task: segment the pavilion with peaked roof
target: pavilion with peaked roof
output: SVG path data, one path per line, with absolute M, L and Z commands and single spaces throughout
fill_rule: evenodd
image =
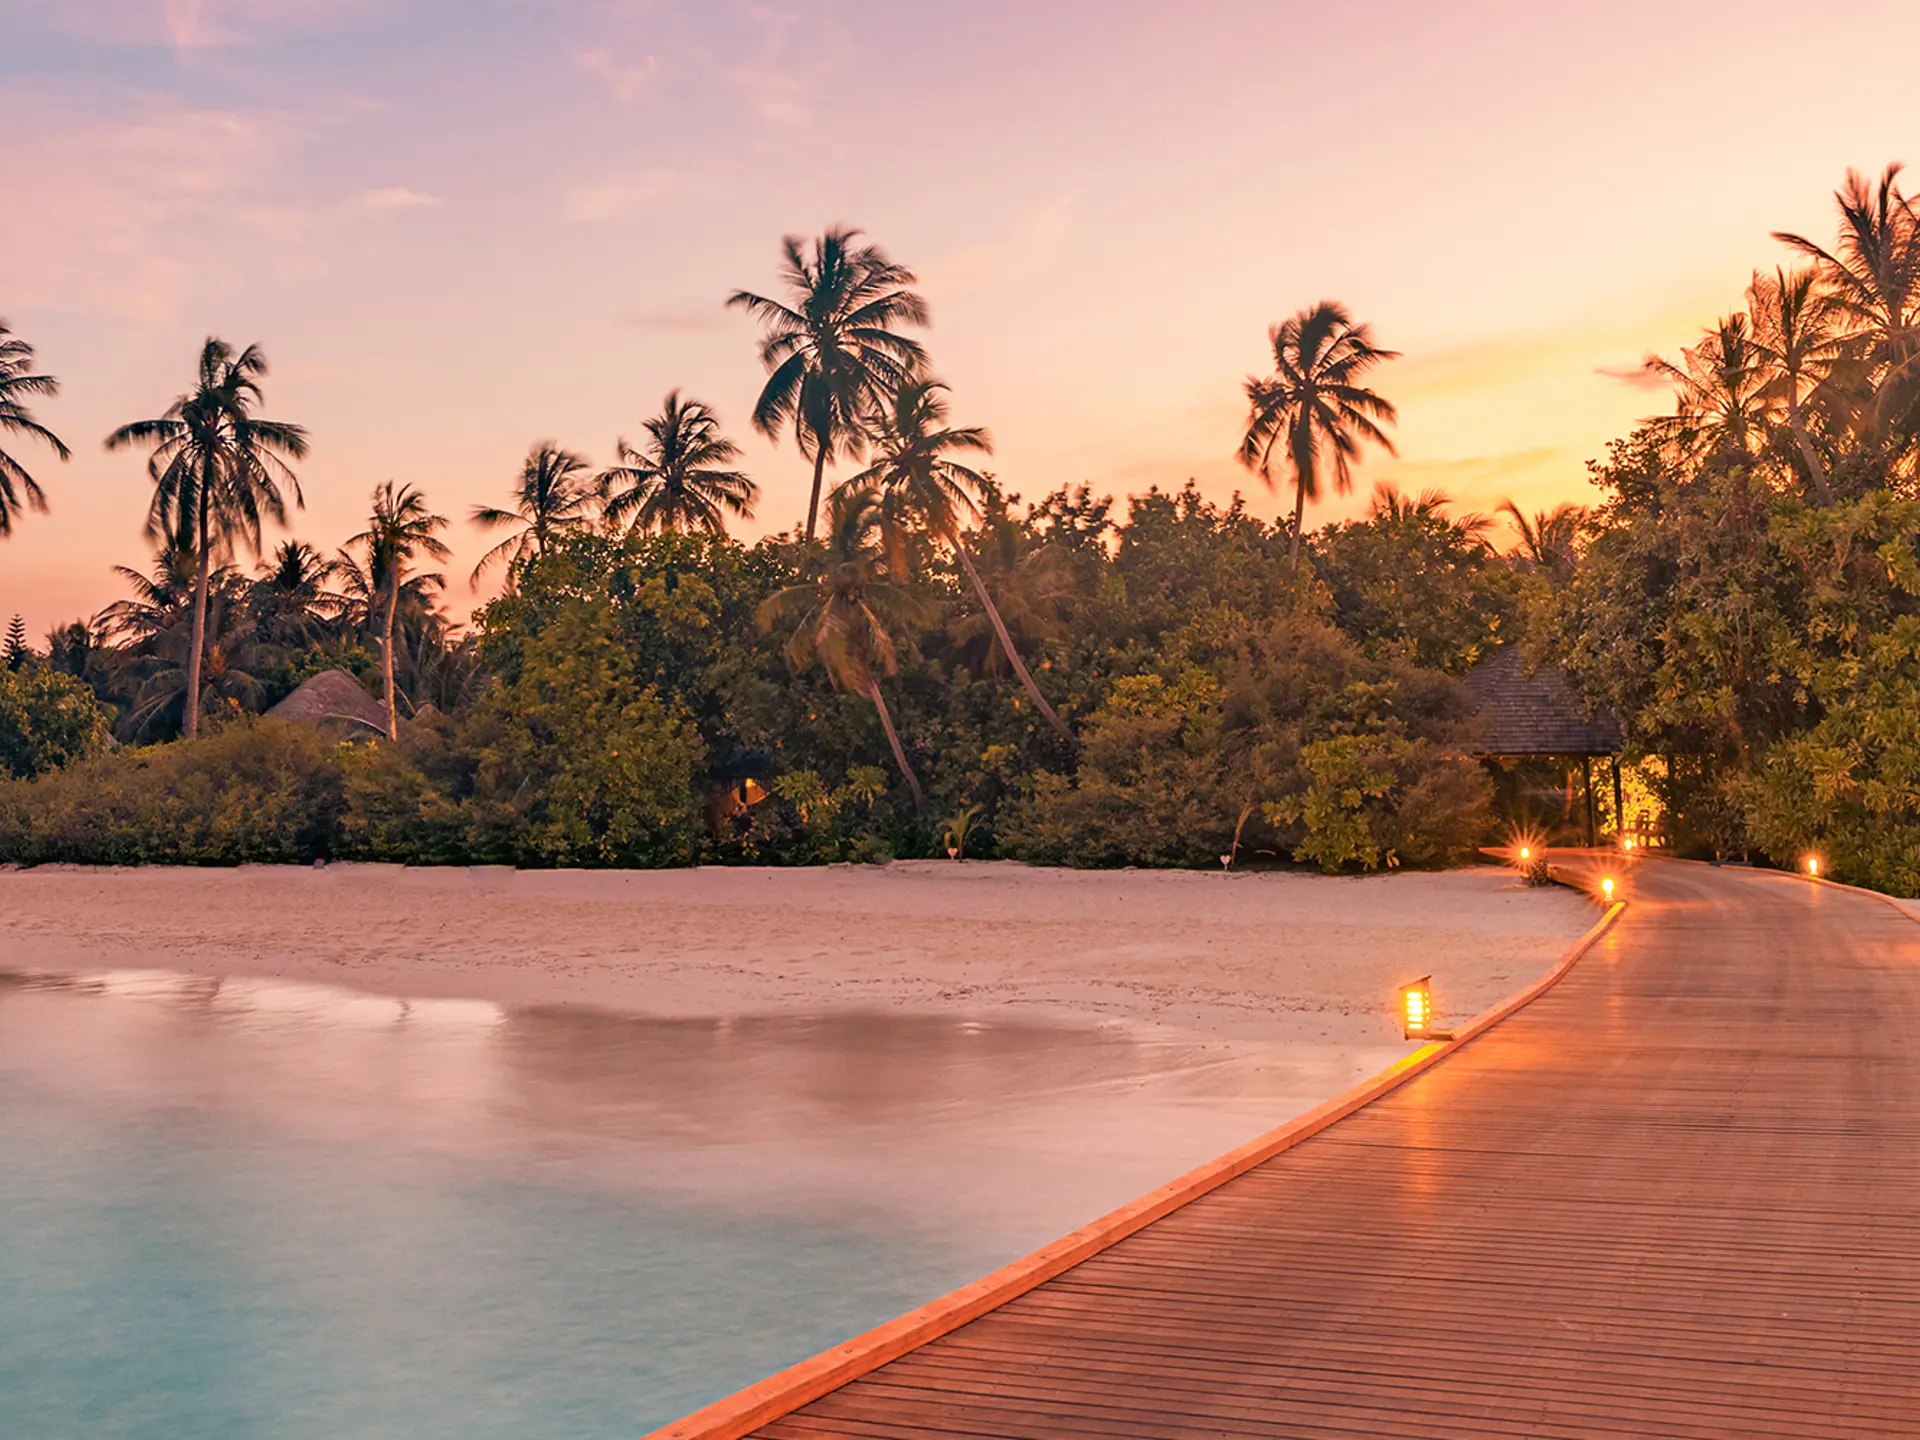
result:
M 1606 757 L 1611 764 L 1616 833 L 1624 827 L 1622 787 L 1618 758 L 1622 749 L 1622 731 L 1616 719 L 1603 711 L 1591 711 L 1577 699 L 1564 673 L 1551 665 L 1528 670 L 1518 645 L 1507 645 L 1494 651 L 1463 678 L 1477 703 L 1467 752 L 1477 758 L 1501 760 L 1547 759 L 1580 760 L 1585 782 L 1587 839 L 1590 846 L 1597 840 L 1597 820 L 1593 795 L 1593 758 Z

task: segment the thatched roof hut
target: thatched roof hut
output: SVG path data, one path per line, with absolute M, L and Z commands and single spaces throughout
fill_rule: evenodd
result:
M 1494 651 L 1462 679 L 1477 701 L 1468 753 L 1484 760 L 1579 760 L 1584 798 L 1586 840 L 1590 846 L 1597 842 L 1598 820 L 1592 763 L 1594 757 L 1610 757 L 1615 830 L 1624 827 L 1624 806 L 1618 757 L 1622 748 L 1622 732 L 1615 718 L 1605 712 L 1591 712 L 1577 699 L 1563 672 L 1549 665 L 1528 671 L 1518 646 L 1509 645 Z
M 1463 678 L 1478 702 L 1470 753 L 1485 757 L 1584 757 L 1617 755 L 1623 747 L 1620 726 L 1610 714 L 1586 712 L 1561 672 L 1547 665 L 1529 673 L 1517 645 L 1497 649 Z
M 384 706 L 367 693 L 353 676 L 340 669 L 331 669 L 313 675 L 267 712 L 272 717 L 291 722 L 311 725 L 348 738 L 364 738 L 369 729 L 382 736 L 386 733 L 387 718 Z

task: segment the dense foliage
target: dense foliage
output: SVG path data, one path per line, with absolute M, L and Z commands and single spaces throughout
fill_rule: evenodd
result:
M 1682 847 L 1722 853 L 1757 852 L 1785 865 L 1820 855 L 1829 872 L 1912 895 L 1920 884 L 1920 438 L 1920 220 L 1890 168 L 1876 185 L 1853 175 L 1840 193 L 1841 237 L 1831 251 L 1796 236 L 1779 237 L 1812 261 L 1807 269 L 1755 276 L 1746 309 L 1726 318 L 1676 362 L 1651 362 L 1678 390 L 1676 413 L 1649 422 L 1592 468 L 1605 499 L 1587 519 L 1578 567 L 1536 607 L 1539 649 L 1571 665 L 1586 692 L 1624 718 L 1634 750 L 1659 758 L 1663 799 Z
M 467 694 L 444 708 L 418 703 L 397 744 L 333 739 L 245 713 L 296 677 L 341 658 L 374 690 L 380 674 L 371 650 L 324 616 L 312 619 L 305 644 L 262 638 L 266 617 L 294 636 L 280 588 L 254 602 L 236 576 L 219 577 L 216 627 L 273 679 L 224 705 L 201 740 L 127 749 L 0 792 L 0 853 L 17 860 L 224 861 L 352 857 L 418 861 L 654 866 L 702 860 L 789 863 L 940 853 L 958 820 L 969 856 L 1005 855 L 1073 864 L 1215 865 L 1224 854 L 1341 869 L 1446 863 L 1487 835 L 1486 781 L 1448 746 L 1468 708 L 1455 674 L 1510 623 L 1514 582 L 1465 585 L 1478 618 L 1395 603 L 1375 586 L 1435 552 L 1463 577 L 1507 573 L 1476 535 L 1429 506 L 1428 523 L 1409 524 L 1403 499 L 1387 491 L 1372 517 L 1313 537 L 1299 566 L 1288 561 L 1290 534 L 1186 491 L 1146 493 L 1117 524 L 1108 501 L 1065 490 L 1024 508 L 989 486 L 983 519 L 964 539 L 1023 661 L 1078 739 L 1070 744 L 1040 714 L 1001 657 L 971 579 L 921 535 L 888 536 L 883 514 L 847 521 L 835 542 L 863 553 L 865 605 L 889 586 L 912 603 L 888 611 L 890 666 L 868 663 L 911 771 L 892 765 L 881 710 L 822 663 L 796 664 L 793 641 L 819 606 L 768 607 L 782 593 L 835 594 L 836 551 L 783 539 L 748 546 L 712 533 L 562 534 L 517 564 L 514 587 L 480 613 Z M 75 643 L 23 671 L 115 673 L 119 652 Z M 1371 602 L 1350 616 L 1314 568 L 1323 565 Z M 744 781 L 758 803 L 733 798 Z
M 1360 382 L 1394 355 L 1330 301 L 1273 328 L 1274 373 L 1248 381 L 1244 464 L 1295 499 L 1278 527 L 1184 487 L 1113 500 L 1066 487 L 1024 507 L 985 469 L 990 433 L 948 422 L 951 399 L 903 328 L 927 322 L 913 274 L 849 230 L 786 244 L 777 298 L 740 291 L 731 302 L 759 322 L 767 379 L 753 423 L 794 441 L 814 468 L 804 531 L 743 545 L 724 531 L 757 497 L 712 409 L 675 391 L 607 471 L 549 441 L 532 448 L 506 508 L 479 507 L 507 587 L 463 635 L 439 608 L 442 519 L 408 486 L 378 490 L 368 528 L 333 559 L 288 540 L 245 576 L 237 556 L 298 491 L 289 470 L 305 432 L 254 415 L 265 361 L 210 340 L 194 391 L 113 439 L 152 447 L 154 561 L 125 600 L 32 646 L 12 635 L 0 691 L 1 859 L 227 861 L 340 857 L 583 865 L 829 861 L 947 853 L 1088 865 L 1304 864 L 1332 871 L 1448 863 L 1493 836 L 1501 821 L 1487 772 L 1461 755 L 1470 705 L 1458 678 L 1503 643 L 1565 668 L 1589 703 L 1618 715 L 1627 736 L 1627 793 L 1682 853 L 1822 858 L 1828 874 L 1920 890 L 1920 219 L 1891 169 L 1875 184 L 1849 176 L 1835 246 L 1779 236 L 1806 264 L 1755 276 L 1743 307 L 1674 359 L 1647 362 L 1678 399 L 1591 466 L 1599 503 L 1530 515 L 1504 504 L 1519 543 L 1497 552 L 1490 519 L 1381 486 L 1366 516 L 1302 534 L 1304 500 L 1347 484 L 1363 446 L 1390 447 L 1393 405 Z M 384 700 L 384 732 L 326 733 L 254 718 L 308 677 L 334 668 Z M 21 401 L 54 389 L 0 327 L 0 430 L 63 451 Z M 1575 779 L 1538 761 L 1501 771 L 1500 805 L 1546 794 L 1576 821 Z M 0 455 L 0 533 L 45 497 L 16 460 Z

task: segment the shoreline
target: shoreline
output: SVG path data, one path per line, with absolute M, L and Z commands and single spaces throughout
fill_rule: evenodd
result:
M 1398 1043 L 1393 987 L 1430 971 L 1443 1013 L 1463 1019 L 1535 979 L 1592 920 L 1591 904 L 1567 892 L 1534 890 L 1498 867 L 1364 877 L 1174 871 L 1067 871 L 1000 862 L 921 862 L 794 869 L 708 867 L 670 871 L 526 871 L 486 867 L 411 868 L 394 865 L 251 866 L 226 869 L 41 867 L 0 872 L 0 972 L 56 974 L 129 969 L 320 983 L 383 995 L 492 1001 L 510 1007 L 582 1006 L 656 1018 L 906 1012 L 1162 1027 L 1224 1040 Z

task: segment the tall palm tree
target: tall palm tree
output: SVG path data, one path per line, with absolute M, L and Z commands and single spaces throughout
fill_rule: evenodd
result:
M 59 382 L 52 376 L 32 373 L 33 347 L 14 337 L 4 321 L 0 321 L 0 434 L 11 433 L 34 438 L 49 446 L 63 463 L 71 458 L 69 448 L 52 432 L 36 421 L 24 402 L 26 397 L 56 395 Z M 4 449 L 0 449 L 0 538 L 10 535 L 16 514 L 26 505 L 44 512 L 46 503 L 43 491 L 25 467 Z
M 242 540 L 258 555 L 264 518 L 286 521 L 285 485 L 297 507 L 305 503 L 289 461 L 307 455 L 307 433 L 298 425 L 259 418 L 251 412 L 262 397 L 259 381 L 267 372 L 267 360 L 256 345 L 237 353 L 226 342 L 210 337 L 201 350 L 196 388 L 178 398 L 161 417 L 120 426 L 104 442 L 110 451 L 138 444 L 152 445 L 147 471 L 155 489 L 145 529 L 150 539 L 171 538 L 178 549 L 191 551 L 197 562 L 193 629 L 185 671 L 186 710 L 183 736 L 194 739 L 198 729 L 201 664 L 205 647 L 209 567 Z
M 1372 441 L 1391 454 L 1397 453 L 1381 426 L 1398 418 L 1392 403 L 1358 383 L 1371 368 L 1399 354 L 1374 345 L 1368 325 L 1355 323 L 1340 303 L 1324 301 L 1269 329 L 1275 372 L 1265 379 L 1250 377 L 1244 384 L 1250 407 L 1248 427 L 1237 457 L 1272 487 L 1275 451 L 1285 458 L 1296 493 L 1290 553 L 1297 565 L 1306 502 L 1319 499 L 1324 464 L 1331 463 L 1336 489 L 1344 495 L 1352 489 L 1352 466 L 1364 442 Z
M 1075 737 L 1044 697 L 1019 652 L 961 534 L 963 520 L 980 514 L 978 498 L 990 483 L 986 476 L 951 457 L 956 453 L 991 454 L 991 435 L 981 427 L 951 428 L 946 386 L 935 380 L 911 380 L 899 387 L 885 408 L 871 418 L 869 434 L 874 463 L 848 480 L 843 488 L 876 493 L 896 520 L 916 524 L 939 542 L 950 546 L 988 617 L 1007 660 L 1038 710 L 1068 745 L 1076 744 Z
M 1779 266 L 1771 278 L 1755 272 L 1749 291 L 1756 354 L 1775 374 L 1772 388 L 1784 409 L 1785 419 L 1807 470 L 1810 483 L 1823 503 L 1833 498 L 1827 470 L 1812 442 L 1802 405 L 1808 388 L 1818 386 L 1826 377 L 1846 342 L 1836 323 L 1839 307 L 1831 292 L 1821 287 L 1817 272 L 1809 267 L 1791 271 Z
M 1578 540 L 1580 527 L 1588 512 L 1585 507 L 1564 502 L 1550 511 L 1539 511 L 1529 518 L 1510 498 L 1496 508 L 1511 519 L 1519 536 L 1518 556 L 1523 567 L 1546 576 L 1557 583 L 1570 579 L 1578 562 Z
M 631 447 L 623 437 L 616 448 L 620 463 L 599 477 L 607 495 L 605 513 L 610 529 L 624 526 L 641 533 L 663 531 L 725 533 L 724 511 L 749 520 L 759 487 L 744 473 L 727 468 L 741 456 L 740 448 L 724 436 L 713 409 L 698 400 L 682 400 L 677 388 L 666 396 L 661 413 L 643 423 L 649 439 L 640 447 Z
M 348 540 L 348 547 L 359 546 L 365 558 L 365 572 L 384 597 L 382 648 L 388 738 L 398 740 L 398 723 L 394 647 L 395 628 L 400 596 L 410 564 L 421 554 L 443 562 L 452 553 L 436 534 L 448 524 L 445 517 L 431 513 L 421 493 L 409 485 L 397 488 L 388 480 L 375 490 L 368 529 Z M 412 576 L 413 583 L 439 588 L 445 580 L 436 574 Z
M 930 317 L 925 301 L 909 287 L 918 282 L 913 272 L 889 259 L 877 245 L 861 242 L 859 230 L 836 226 L 814 240 L 809 255 L 796 235 L 782 239 L 785 302 L 738 290 L 726 301 L 762 322 L 760 357 L 769 374 L 752 414 L 755 427 L 774 440 L 790 425 L 800 452 L 814 463 L 805 539 L 814 540 L 825 468 L 843 453 L 858 457 L 863 452 L 865 416 L 926 365 L 921 346 L 894 331 L 897 325 L 926 326 Z
M 839 487 L 829 506 L 830 531 L 826 561 L 814 579 L 779 590 L 762 603 L 756 615 L 762 632 L 770 632 L 785 619 L 798 618 L 785 650 L 789 664 L 797 671 L 819 660 L 835 688 L 865 696 L 875 707 L 893 755 L 918 810 L 924 806 L 924 794 L 904 750 L 878 681 L 898 672 L 896 628 L 931 623 L 932 610 L 890 578 L 880 548 L 874 544 L 876 493 L 867 489 Z
M 513 509 L 475 505 L 470 520 L 482 529 L 518 528 L 482 556 L 469 581 L 476 587 L 484 570 L 503 560 L 511 567 L 541 552 L 552 539 L 564 534 L 584 530 L 592 524 L 594 507 L 601 494 L 584 457 L 561 448 L 551 441 L 540 441 L 529 450 L 513 492 Z

